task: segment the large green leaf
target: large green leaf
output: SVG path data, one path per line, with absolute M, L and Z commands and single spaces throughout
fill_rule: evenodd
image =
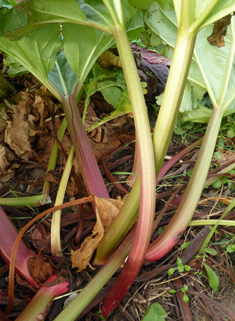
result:
M 46 24 L 57 23 L 64 23 L 62 22 L 85 24 L 87 23 L 87 19 L 85 13 L 81 9 L 78 3 L 74 0 L 65 0 L 67 1 L 59 0 L 27 0 L 18 5 L 14 7 L 2 17 L 0 23 L 1 27 L 0 31 L 13 40 L 16 40 L 28 34 L 33 30 L 42 26 Z
M 63 29 L 62 31 L 64 39 L 64 51 L 69 64 L 72 71 L 76 73 L 80 82 L 83 83 L 95 62 L 104 51 L 115 45 L 114 37 L 110 34 L 103 31 L 86 26 L 71 24 L 63 24 Z M 101 0 L 96 1 L 94 0 L 90 0 L 84 1 L 80 0 L 79 3 L 82 9 L 86 13 L 88 20 L 97 23 L 101 23 L 108 26 L 113 26 L 113 24 L 106 8 Z M 123 6 L 124 18 L 126 22 L 127 33 L 130 39 L 135 38 L 139 32 L 143 30 L 144 26 L 142 13 L 138 12 L 129 5 L 128 1 L 123 0 Z
M 207 26 L 198 33 L 195 48 L 194 55 L 189 72 L 188 79 L 189 83 L 193 86 L 211 91 L 216 101 L 218 101 L 228 62 L 232 39 L 231 25 L 229 26 L 225 40 L 226 46 L 219 48 L 210 45 L 206 38 L 212 33 L 213 26 Z M 168 11 L 162 10 L 158 4 L 154 3 L 154 5 L 150 8 L 145 20 L 151 31 L 160 37 L 163 44 L 167 44 L 170 48 L 174 49 L 177 33 L 177 24 L 174 10 Z M 227 92 L 227 96 L 234 87 L 235 67 L 234 63 L 232 70 Z M 180 112 L 185 110 L 181 107 Z M 232 104 L 230 108 L 234 107 Z
M 42 27 L 35 30 L 25 37 L 18 41 L 11 41 L 4 37 L 0 37 L 0 49 L 4 52 L 11 56 L 23 66 L 36 77 L 52 91 L 53 91 L 47 79 L 47 77 L 50 72 L 55 64 L 56 56 L 62 46 L 62 39 L 59 32 L 58 25 L 47 25 Z
M 199 30 L 207 26 L 232 13 L 235 11 L 235 4 L 234 0 L 219 0 L 217 4 L 214 7 L 210 14 L 206 16 L 204 22 L 199 26 Z M 195 19 L 199 18 L 200 19 L 208 6 L 209 5 L 215 3 L 215 0 L 196 0 L 195 3 Z M 178 23 L 180 19 L 181 5 L 181 0 L 174 0 L 174 4 L 177 18 Z
M 63 24 L 64 47 L 64 51 L 69 64 L 71 69 L 76 73 L 80 81 L 82 82 L 84 81 L 95 62 L 102 53 L 109 48 L 115 43 L 113 36 L 102 31 L 89 27 L 77 25 Z
M 74 89 L 78 82 L 78 78 L 76 74 L 71 69 L 65 56 L 64 51 L 61 51 L 57 56 L 57 58 L 54 67 L 48 76 L 49 81 L 53 84 L 58 91 L 64 96 L 69 96 L 74 90 Z
M 230 14 L 234 12 L 235 12 L 235 4 L 234 0 L 229 0 L 223 1 L 225 0 L 220 0 L 211 12 L 200 28 L 204 28 L 204 27 L 209 25 Z M 202 6 L 203 2 L 206 2 L 203 0 L 197 0 L 196 3 L 198 3 L 198 7 Z

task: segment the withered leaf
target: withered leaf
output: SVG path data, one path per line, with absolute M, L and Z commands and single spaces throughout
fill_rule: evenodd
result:
M 123 201 L 110 199 L 102 199 L 95 196 L 96 214 L 97 221 L 95 225 L 91 236 L 87 237 L 84 241 L 79 249 L 75 251 L 71 250 L 71 254 L 72 268 L 77 268 L 79 272 L 86 268 L 94 252 L 102 238 L 105 232 L 109 227 L 112 223 L 118 214 L 124 203 Z
M 214 23 L 213 31 L 212 33 L 207 39 L 210 44 L 214 46 L 220 47 L 225 46 L 225 42 L 224 38 L 225 34 L 226 36 L 227 28 L 231 22 L 231 14 L 230 14 L 226 16 Z
M 33 152 L 29 141 L 29 125 L 25 118 L 26 112 L 25 102 L 24 101 L 20 101 L 18 105 L 14 110 L 13 120 L 12 122 L 8 121 L 7 123 L 7 127 L 5 133 L 5 143 L 7 143 L 10 147 L 19 157 L 23 159 L 28 160 L 30 156 Z

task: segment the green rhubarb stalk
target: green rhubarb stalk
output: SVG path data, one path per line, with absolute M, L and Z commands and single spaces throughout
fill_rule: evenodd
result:
M 20 315 L 20 316 L 16 318 L 16 321 L 26 321 L 41 320 L 45 320 L 45 319 L 47 315 L 50 310 L 51 305 L 54 298 L 68 291 L 69 282 L 65 281 L 64 282 L 60 282 L 55 285 L 50 286 L 49 282 L 55 282 L 57 277 L 56 275 L 52 275 L 54 276 L 50 277 L 35 295 Z
M 57 159 L 59 152 L 59 147 L 56 141 L 55 140 L 51 153 L 49 163 L 47 168 L 47 172 L 48 172 L 55 169 Z M 60 126 L 58 133 L 58 140 L 61 142 L 64 135 L 64 133 L 67 127 L 67 122 L 65 116 Z M 45 181 L 43 187 L 43 194 L 50 194 L 50 188 L 51 184 L 49 181 Z
M 223 115 L 223 110 L 217 107 L 213 110 L 202 145 L 194 170 L 182 200 L 174 216 L 161 235 L 149 247 L 146 257 L 147 260 L 155 261 L 166 255 L 179 239 L 191 220 L 192 216 L 197 205 L 203 189 L 214 151 L 214 149 L 219 131 L 221 122 Z
M 193 220 L 187 225 L 190 226 L 197 226 L 214 225 L 218 226 L 216 225 L 229 226 L 235 226 L 235 221 L 227 220 L 219 220 L 213 219 L 210 219 L 206 220 Z
M 168 77 L 166 87 L 164 92 L 163 99 L 155 127 L 153 137 L 156 171 L 158 174 L 161 168 L 171 139 L 178 115 L 190 65 L 196 38 L 196 31 L 190 31 L 190 27 L 194 19 L 194 1 L 190 0 L 182 0 L 181 8 L 182 6 L 180 23 L 173 55 L 171 66 Z
M 208 92 L 213 103 L 213 110 L 196 164 L 183 198 L 174 216 L 162 234 L 157 239 L 157 240 L 150 245 L 145 259 L 154 261 L 159 259 L 169 252 L 169 251 L 177 242 L 191 220 L 196 207 L 202 192 L 209 169 L 214 150 L 222 119 L 224 113 L 229 106 L 228 105 L 224 106 L 226 92 L 231 74 L 235 53 L 235 40 L 233 19 L 231 23 L 232 27 L 232 42 L 230 48 L 230 53 L 225 74 L 220 93 L 219 98 L 217 102 L 207 79 L 201 67 L 201 72 L 207 87 Z
M 158 177 L 163 161 L 167 151 L 176 121 L 181 102 L 182 97 L 193 52 L 196 36 L 196 32 L 189 30 L 194 18 L 194 2 L 186 0 L 182 2 L 182 17 L 178 33 L 171 66 L 160 112 L 155 127 L 153 140 L 154 146 L 156 173 Z M 124 205 L 116 220 L 121 221 L 123 231 L 119 232 L 121 236 L 120 239 L 124 238 L 122 234 L 127 233 L 127 228 L 133 223 L 140 198 L 140 194 L 136 194 L 140 189 L 137 185 L 141 181 L 137 179 L 131 192 L 128 198 L 129 198 L 128 209 L 126 203 Z M 102 244 L 103 248 L 99 247 L 98 250 L 99 251 L 95 259 L 96 264 L 102 263 L 106 260 L 104 258 L 115 244 L 118 237 L 112 223 L 112 225 L 108 232 L 106 245 Z M 143 145 L 138 144 L 139 153 Z M 125 214 L 129 212 L 129 216 Z M 106 246 L 109 249 L 106 251 Z M 146 176 L 144 179 L 147 181 Z
M 53 213 L 51 225 L 51 251 L 53 256 L 63 256 L 62 252 L 60 234 L 60 233 L 61 209 L 54 212 Z M 74 147 L 72 146 L 69 156 L 67 160 L 66 164 L 60 183 L 56 198 L 55 205 L 55 206 L 59 205 L 63 203 L 65 193 L 67 185 L 71 171 L 74 159 Z
M 0 205 L 6 205 L 18 208 L 20 208 L 25 206 L 30 207 L 38 207 L 46 204 L 50 204 L 51 202 L 49 195 L 45 194 L 41 195 L 38 195 L 25 197 L 7 198 L 0 198 Z

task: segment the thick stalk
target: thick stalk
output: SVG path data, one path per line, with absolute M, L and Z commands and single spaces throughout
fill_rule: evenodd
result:
M 102 308 L 102 312 L 105 316 L 115 309 L 127 292 L 136 278 L 143 263 L 144 259 L 150 240 L 155 209 L 155 173 L 154 158 L 151 133 L 147 111 L 145 102 L 137 70 L 130 46 L 128 38 L 126 33 L 125 26 L 114 20 L 115 28 L 115 39 L 121 60 L 129 94 L 133 112 L 136 130 L 136 135 L 138 146 L 140 161 L 141 184 L 140 193 L 140 202 L 139 215 L 135 237 L 133 245 L 130 254 L 126 263 L 117 280 L 107 296 L 104 300 Z
M 139 200 L 140 190 L 138 189 L 140 186 L 139 180 L 141 176 L 137 176 L 137 183 L 135 183 L 127 200 L 124 205 L 124 211 L 122 211 L 115 220 L 102 239 L 97 249 L 96 256 L 93 263 L 97 265 L 104 264 L 107 260 L 109 255 L 115 250 L 118 245 L 123 239 L 131 227 L 134 223 L 137 217 L 138 213 L 138 205 L 135 210 L 129 214 L 129 209 L 133 202 L 137 203 L 136 199 Z M 163 166 L 160 172 L 156 181 L 156 186 L 159 184 L 160 180 L 173 165 L 182 157 L 200 144 L 201 144 L 203 138 L 201 138 L 175 155 Z
M 0 205 L 6 205 L 11 206 L 16 208 L 20 208 L 25 206 L 30 208 L 31 207 L 36 207 L 51 203 L 51 199 L 50 199 L 49 195 L 47 195 L 41 194 L 43 195 L 38 195 L 25 197 L 7 198 L 0 198 Z
M 149 247 L 146 257 L 147 260 L 155 261 L 161 258 L 169 252 L 178 241 L 191 220 L 195 209 L 202 192 L 209 169 L 221 123 L 223 112 L 220 108 L 216 107 L 212 113 L 199 155 L 191 178 L 182 200 L 174 216 L 162 234 Z
M 59 151 L 59 147 L 56 141 L 55 141 L 53 145 L 52 151 L 50 157 L 49 163 L 47 168 L 47 172 L 48 172 L 55 169 L 57 159 Z M 60 126 L 58 133 L 58 140 L 61 142 L 63 138 L 64 133 L 67 127 L 67 122 L 65 116 Z M 50 194 L 50 188 L 51 184 L 49 181 L 45 181 L 43 186 L 43 190 L 42 194 Z
M 156 172 L 159 173 L 163 163 L 173 132 L 178 114 L 184 90 L 193 52 L 196 36 L 188 31 L 182 30 L 180 28 L 177 38 L 173 56 L 172 62 L 162 103 L 154 130 L 153 139 L 155 158 Z
M 44 320 L 50 310 L 50 307 L 54 298 L 68 291 L 69 282 L 65 281 L 63 282 L 59 282 L 55 285 L 50 286 L 49 284 L 47 287 L 47 283 L 51 282 L 55 282 L 55 281 L 57 277 L 54 274 L 50 279 L 45 282 L 45 285 L 43 285 L 26 307 L 20 315 L 21 316 L 17 317 L 16 321 L 25 321 L 40 320 Z
M 63 256 L 62 252 L 61 243 L 60 232 L 60 228 L 61 214 L 62 210 L 58 210 L 54 212 L 53 213 L 51 225 L 51 251 L 53 256 Z M 71 172 L 74 159 L 74 147 L 72 146 L 62 177 L 60 183 L 56 198 L 55 205 L 56 206 L 62 204 L 63 204 L 64 198 L 65 193 L 70 174 Z
M 73 94 L 68 97 L 64 97 L 62 102 L 63 104 L 65 115 L 67 120 L 68 126 L 72 141 L 74 145 L 75 151 L 80 162 L 80 167 L 82 174 L 88 193 L 102 198 L 110 198 L 108 193 L 97 163 L 92 150 L 82 122 L 80 114 L 77 106 L 76 99 L 75 95 Z
M 0 252 L 2 257 L 3 257 L 7 264 L 10 264 L 11 260 L 12 249 L 15 241 L 18 235 L 17 231 L 1 207 L 0 208 L 0 218 L 1 222 L 0 235 Z M 31 276 L 28 269 L 28 259 L 35 257 L 28 252 L 30 251 L 22 239 L 19 245 L 19 250 L 16 256 L 15 266 L 16 268 L 16 272 L 23 276 L 33 287 L 38 287 L 38 285 L 34 279 Z

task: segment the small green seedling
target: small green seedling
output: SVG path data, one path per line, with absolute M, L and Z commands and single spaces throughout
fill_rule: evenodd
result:
M 235 244 L 230 244 L 226 247 L 226 251 L 229 253 L 231 253 L 235 252 Z
M 191 270 L 191 267 L 187 265 L 183 265 L 182 260 L 179 258 L 177 258 L 177 267 L 169 269 L 168 271 L 168 275 L 170 276 L 177 270 L 181 273 L 183 273 L 185 271 L 187 272 Z
M 207 253 L 213 256 L 215 256 L 217 253 L 217 251 L 213 249 L 206 247 L 201 254 L 199 254 L 195 257 L 200 258 L 201 256 L 202 260 L 202 264 L 204 267 L 206 271 L 208 277 L 208 281 L 210 286 L 213 290 L 215 292 L 217 291 L 219 284 L 219 279 L 215 272 L 213 271 L 211 267 L 208 266 L 205 262 L 205 258 L 209 256 L 205 253 Z
M 172 294 L 176 293 L 180 291 L 184 293 L 183 300 L 185 302 L 189 302 L 189 298 L 187 294 L 186 293 L 187 289 L 188 291 L 188 285 L 185 285 L 182 289 L 178 290 L 174 290 L 174 289 L 169 290 L 170 293 Z

